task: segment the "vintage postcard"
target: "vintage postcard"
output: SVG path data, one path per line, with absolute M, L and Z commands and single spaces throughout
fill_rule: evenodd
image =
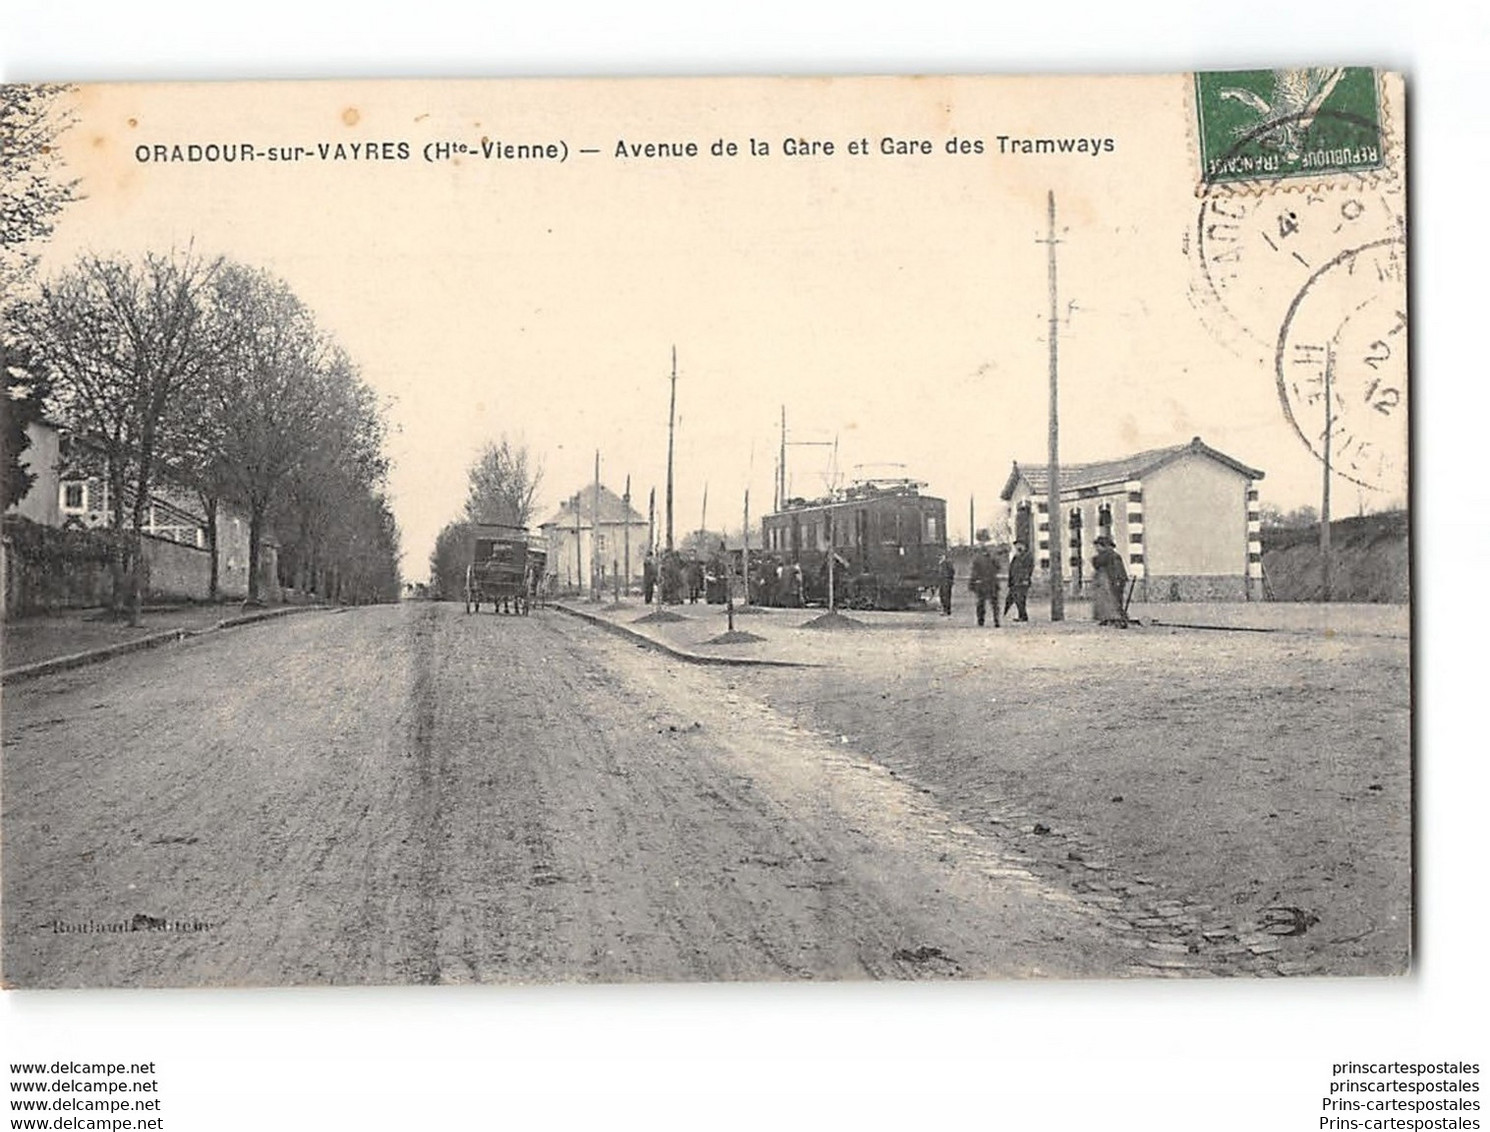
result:
M 1143 76 L 302 82 L 3 87 L 5 445 L 2 981 L 10 988 L 1010 978 L 1386 975 L 1409 969 L 1413 919 L 1407 277 L 1403 79 L 1363 66 Z

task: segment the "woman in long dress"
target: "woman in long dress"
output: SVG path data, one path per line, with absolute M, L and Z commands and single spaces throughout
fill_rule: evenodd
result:
M 1106 536 L 1100 536 L 1096 541 L 1097 551 L 1092 560 L 1093 570 L 1092 587 L 1093 619 L 1101 624 L 1126 627 L 1128 622 L 1123 608 L 1127 585 L 1127 575 L 1121 556 L 1117 554 L 1113 540 Z

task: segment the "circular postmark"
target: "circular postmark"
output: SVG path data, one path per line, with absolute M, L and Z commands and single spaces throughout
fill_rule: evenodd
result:
M 1270 350 L 1276 339 L 1276 330 L 1293 296 L 1318 269 L 1345 248 L 1357 247 L 1379 238 L 1400 237 L 1405 224 L 1401 196 L 1363 173 L 1337 172 L 1327 182 L 1287 184 L 1281 179 L 1259 178 L 1275 191 L 1258 192 L 1258 178 L 1245 183 L 1253 192 L 1237 192 L 1237 181 L 1203 180 L 1200 205 L 1192 235 L 1195 251 L 1196 275 L 1193 287 L 1199 304 L 1220 311 L 1232 325 L 1259 346 Z M 1238 137 L 1229 151 L 1217 160 L 1223 166 L 1273 139 L 1280 146 L 1298 146 L 1301 125 L 1297 115 L 1272 121 Z M 1321 109 L 1310 119 L 1311 128 L 1322 122 L 1331 126 L 1337 145 L 1385 145 L 1376 121 Z
M 1403 220 L 1395 201 L 1381 192 L 1311 191 L 1304 194 L 1270 198 L 1208 197 L 1202 204 L 1196 229 L 1199 287 L 1203 300 L 1259 346 L 1270 348 L 1291 299 L 1310 278 L 1343 250 L 1400 232 Z
M 1290 424 L 1316 457 L 1329 463 L 1332 473 L 1366 488 L 1393 492 L 1405 489 L 1408 439 L 1408 317 L 1405 282 L 1406 246 L 1400 237 L 1388 237 L 1342 252 L 1314 270 L 1289 304 L 1276 339 L 1275 364 L 1279 396 Z

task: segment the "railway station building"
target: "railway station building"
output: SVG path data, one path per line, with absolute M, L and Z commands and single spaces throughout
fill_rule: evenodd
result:
M 1189 443 L 1135 453 L 1121 458 L 1091 463 L 1061 464 L 1058 505 L 1051 507 L 1048 464 L 1015 462 L 1001 492 L 1013 537 L 1026 541 L 1036 559 L 1036 582 L 1050 583 L 1052 547 L 1065 552 L 1064 575 L 1069 592 L 1079 597 L 1089 583 L 1096 538 L 1109 536 L 1124 559 L 1137 601 L 1247 601 L 1261 598 L 1261 551 L 1258 483 L 1265 473 L 1209 446 L 1196 436 Z
M 635 511 L 630 502 L 603 485 L 591 483 L 561 502 L 557 510 L 538 527 L 545 543 L 550 589 L 557 593 L 609 593 L 619 573 L 623 590 L 639 587 L 648 540 L 648 520 Z

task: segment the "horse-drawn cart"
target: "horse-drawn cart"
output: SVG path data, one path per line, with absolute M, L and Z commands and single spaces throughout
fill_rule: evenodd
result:
M 471 555 L 466 574 L 465 595 L 466 613 L 479 612 L 482 603 L 490 603 L 494 612 L 527 614 L 535 603 L 540 605 L 547 553 L 532 545 L 525 529 L 492 524 L 477 524 L 473 531 Z

